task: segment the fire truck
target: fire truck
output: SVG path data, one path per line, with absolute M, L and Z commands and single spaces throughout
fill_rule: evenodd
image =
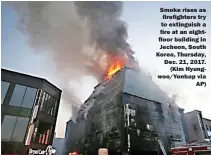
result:
M 181 147 L 172 148 L 170 152 L 171 152 L 171 155 L 211 155 L 211 143 L 203 142 L 204 143 L 200 143 L 188 144 Z

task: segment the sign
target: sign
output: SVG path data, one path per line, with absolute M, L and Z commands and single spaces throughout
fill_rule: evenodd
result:
M 34 154 L 39 155 L 54 155 L 56 152 L 55 148 L 54 150 L 53 148 L 50 144 L 49 146 L 47 146 L 46 150 L 37 149 L 39 150 L 37 150 L 29 149 L 29 155 L 36 155 Z
M 133 116 L 135 116 L 136 112 L 135 110 L 131 109 L 126 109 L 126 114 Z

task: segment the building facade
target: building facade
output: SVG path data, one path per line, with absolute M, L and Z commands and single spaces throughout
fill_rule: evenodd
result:
M 141 71 L 125 67 L 114 75 L 112 79 L 104 81 L 97 86 L 96 86 L 94 91 L 81 107 L 75 124 L 72 120 L 68 125 L 69 135 L 66 146 L 69 146 L 69 152 L 74 152 L 76 151 L 88 155 L 96 154 L 99 148 L 108 148 L 110 154 L 116 154 L 117 151 L 128 152 L 131 154 L 158 154 L 161 150 L 161 146 L 158 141 L 159 140 L 164 148 L 167 150 L 177 145 L 181 145 L 186 143 L 185 133 L 182 120 L 183 119 L 183 110 L 180 109 L 151 79 Z
M 206 118 L 203 118 L 204 128 L 205 126 L 205 131 L 207 134 L 207 140 L 208 138 L 211 142 L 211 120 Z
M 187 113 L 185 113 L 185 120 L 186 118 L 188 133 L 190 142 L 191 141 L 204 141 L 205 139 L 209 139 L 210 136 L 207 135 L 210 133 L 210 129 L 211 125 L 209 120 L 207 119 L 203 119 L 202 112 L 198 110 L 195 110 Z
M 56 151 L 57 152 L 53 155 L 63 155 L 64 147 L 64 140 L 66 139 L 62 138 L 58 138 L 54 137 L 53 141 L 53 145 L 52 145 L 53 147 Z
M 1 69 L 2 80 L 1 83 L 1 97 L 2 101 L 1 105 L 2 109 L 1 117 L 2 129 L 1 127 L 2 134 L 1 139 L 2 145 L 2 154 L 25 154 L 28 148 L 35 149 L 44 149 L 53 142 L 54 132 L 56 123 L 60 100 L 61 94 L 61 90 L 56 87 L 44 79 L 4 69 Z

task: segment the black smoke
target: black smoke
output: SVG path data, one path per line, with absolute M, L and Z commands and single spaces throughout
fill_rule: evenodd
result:
M 87 19 L 87 22 L 89 26 L 91 39 L 90 42 L 92 44 L 96 43 L 97 47 L 104 49 L 109 53 L 114 54 L 115 54 L 120 51 L 124 51 L 127 46 L 126 40 L 128 35 L 127 30 L 126 23 L 121 20 L 120 19 L 123 7 L 123 6 L 122 2 L 76 2 L 74 3 L 77 9 L 77 12 L 82 20 Z
M 126 42 L 128 36 L 126 23 L 120 19 L 123 9 L 123 2 L 104 2 L 106 1 L 99 2 L 95 1 L 91 2 L 65 2 L 37 1 L 31 2 L 24 1 L 26 2 L 6 2 L 11 6 L 12 6 L 19 16 L 19 21 L 17 26 L 20 31 L 27 36 L 29 45 L 39 54 L 47 52 L 49 56 L 54 62 L 57 72 L 56 76 L 61 83 L 60 87 L 63 91 L 63 99 L 65 106 L 72 106 L 72 115 L 75 114 L 78 108 L 81 103 L 78 98 L 79 95 L 73 89 L 69 88 L 67 83 L 70 81 L 76 81 L 85 76 L 92 76 L 98 80 L 105 71 L 107 64 L 107 56 L 124 55 L 132 55 L 132 51 L 129 44 Z M 77 87 L 80 89 L 80 83 Z M 86 92 L 89 94 L 92 92 Z M 74 103 L 70 102 L 74 101 Z

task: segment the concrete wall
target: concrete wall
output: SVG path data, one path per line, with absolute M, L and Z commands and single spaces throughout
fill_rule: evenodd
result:
M 198 140 L 203 141 L 205 139 L 203 131 L 201 122 L 200 121 L 199 112 L 200 114 L 200 112 L 196 110 L 191 112 L 185 113 L 185 117 L 187 124 L 187 128 L 190 141 L 193 141 Z

